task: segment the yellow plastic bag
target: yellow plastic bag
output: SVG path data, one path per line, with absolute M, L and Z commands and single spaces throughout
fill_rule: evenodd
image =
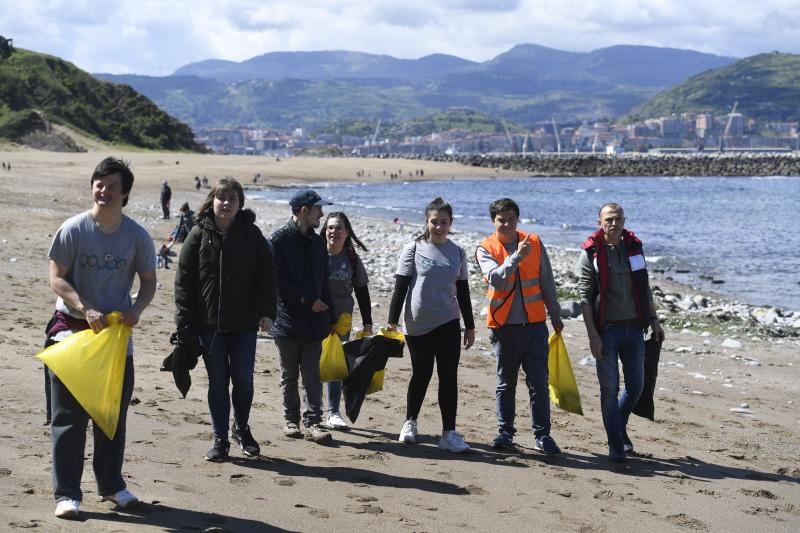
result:
M 341 341 L 337 333 L 331 333 L 327 338 L 322 341 L 322 353 L 320 359 L 320 382 L 340 381 L 347 377 L 348 373 L 347 365 Z
M 385 369 L 383 369 L 374 373 L 367 390 L 365 395 L 369 395 L 381 391 L 383 388 L 384 383 Z
M 118 425 L 126 360 L 128 342 L 131 332 L 131 327 L 121 323 L 121 312 L 115 312 L 105 315 L 109 325 L 96 335 L 90 328 L 71 335 L 41 352 L 36 356 L 49 367 L 108 438 L 113 439 Z
M 548 360 L 549 380 L 549 393 L 551 402 L 567 412 L 583 415 L 579 391 L 574 376 L 566 348 L 561 334 L 554 333 L 549 336 L 549 356 Z
M 349 312 L 340 314 L 336 323 L 334 327 L 336 333 L 341 336 L 345 336 L 350 331 L 352 323 L 352 316 Z

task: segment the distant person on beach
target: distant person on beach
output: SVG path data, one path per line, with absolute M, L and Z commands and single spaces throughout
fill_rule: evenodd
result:
M 246 456 L 258 456 L 261 448 L 250 431 L 249 418 L 254 392 L 253 377 L 258 329 L 269 332 L 276 314 L 277 282 L 271 250 L 255 222 L 255 212 L 244 208 L 244 194 L 241 185 L 235 179 L 222 178 L 210 191 L 197 213 L 197 224 L 190 232 L 181 250 L 175 280 L 176 324 L 180 335 L 199 335 L 205 350 L 203 358 L 208 376 L 209 385 L 207 398 L 212 423 L 213 443 L 206 455 L 207 461 L 218 462 L 227 459 L 230 447 L 228 436 L 231 404 L 235 421 L 229 435 Z
M 642 243 L 632 232 L 624 228 L 625 219 L 622 205 L 608 202 L 601 207 L 597 223 L 599 228 L 583 243 L 577 266 L 578 285 L 584 322 L 589 338 L 591 352 L 596 360 L 596 369 L 600 386 L 601 411 L 608 439 L 609 461 L 624 462 L 626 453 L 633 453 L 633 445 L 626 430 L 629 417 L 644 387 L 644 332 L 648 327 L 652 329 L 652 336 L 663 341 L 664 333 L 656 314 L 649 283 Z M 625 386 L 619 398 L 619 360 L 622 364 Z
M 169 269 L 169 264 L 172 260 L 169 258 L 170 248 L 168 244 L 162 244 L 157 254 L 157 268 Z
M 372 335 L 371 301 L 368 286 L 368 277 L 361 259 L 356 251 L 356 246 L 366 253 L 367 248 L 357 237 L 346 214 L 342 212 L 333 212 L 328 215 L 320 231 L 320 235 L 325 239 L 328 253 L 328 285 L 337 323 L 343 313 L 353 314 L 354 306 L 353 293 L 358 302 L 362 320 L 364 336 Z M 349 427 L 340 414 L 340 404 L 342 388 L 341 381 L 326 382 L 328 413 L 324 425 L 330 429 L 343 430 Z M 350 331 L 344 335 L 339 335 L 342 341 L 349 341 Z
M 419 413 L 431 379 L 435 362 L 439 380 L 438 401 L 442 419 L 442 434 L 437 448 L 458 453 L 469 451 L 470 447 L 456 430 L 456 422 L 458 395 L 458 370 L 462 341 L 459 316 L 463 317 L 465 329 L 462 345 L 468 350 L 474 342 L 475 332 L 468 281 L 468 268 L 465 250 L 448 238 L 453 219 L 452 207 L 441 198 L 436 198 L 425 209 L 425 230 L 417 239 L 406 245 L 400 255 L 395 277 L 395 286 L 388 317 L 388 328 L 396 331 L 403 306 L 406 338 L 412 365 L 412 373 L 407 395 L 406 419 L 400 431 L 399 442 L 415 444 L 417 439 Z
M 188 202 L 184 202 L 179 209 L 180 216 L 177 224 L 171 235 L 171 241 L 169 247 L 171 248 L 172 244 L 177 243 L 183 243 L 194 225 L 194 213 L 189 206 Z
M 489 214 L 496 232 L 484 239 L 476 249 L 476 259 L 488 284 L 488 305 L 487 324 L 496 358 L 496 410 L 498 433 L 492 444 L 493 449 L 506 449 L 512 446 L 515 433 L 515 395 L 520 365 L 525 372 L 528 389 L 533 431 L 535 438 L 534 449 L 546 454 L 557 454 L 561 451 L 551 435 L 551 420 L 548 378 L 549 335 L 546 320 L 549 313 L 552 328 L 559 333 L 563 328 L 553 273 L 545 247 L 536 233 L 523 233 L 517 229 L 520 213 L 518 204 L 510 198 L 501 198 L 489 205 Z
M 199 190 L 201 187 L 201 183 L 200 178 L 199 176 L 195 176 L 195 186 L 196 190 Z
M 393 224 L 394 224 L 397 231 L 403 231 L 404 227 L 404 223 L 403 222 L 399 217 L 395 217 L 393 220 Z
M 55 314 L 48 330 L 48 337 L 52 344 L 77 331 L 91 328 L 96 334 L 108 325 L 105 315 L 114 311 L 122 311 L 122 323 L 132 327 L 138 325 L 141 314 L 151 301 L 156 291 L 156 261 L 154 245 L 147 230 L 122 213 L 122 209 L 128 202 L 134 177 L 126 162 L 113 158 L 105 158 L 94 170 L 90 181 L 94 206 L 88 211 L 74 216 L 63 223 L 55 235 L 48 256 L 50 260 L 50 284 L 58 297 Z M 77 518 L 82 497 L 81 482 L 85 452 L 86 431 L 89 415 L 55 374 L 50 371 L 52 412 L 52 467 L 55 499 L 57 503 L 55 515 L 60 518 Z M 97 424 L 93 424 L 94 443 L 92 461 L 97 484 L 97 494 L 124 509 L 140 502 L 127 488 L 122 472 L 125 447 L 127 413 L 134 385 L 133 341 L 128 342 L 118 425 L 113 440 L 108 439 Z M 140 287 L 135 302 L 131 300 L 130 291 L 137 274 Z M 97 387 L 106 385 L 98 381 Z
M 165 180 L 162 185 L 162 188 L 160 194 L 160 201 L 162 209 L 163 215 L 163 219 L 170 219 L 170 213 L 171 189 L 169 186 L 167 181 Z
M 323 215 L 322 206 L 331 205 L 311 189 L 302 189 L 291 196 L 290 203 L 292 216 L 285 226 L 274 232 L 270 238 L 276 260 L 279 287 L 278 310 L 272 333 L 279 352 L 284 413 L 284 434 L 294 439 L 305 436 L 300 427 L 301 416 L 298 378 L 302 378 L 305 391 L 302 417 L 306 439 L 319 443 L 330 440 L 332 435 L 322 426 L 320 362 L 322 340 L 332 331 L 336 318 L 329 289 L 328 254 L 324 239 L 315 232 Z

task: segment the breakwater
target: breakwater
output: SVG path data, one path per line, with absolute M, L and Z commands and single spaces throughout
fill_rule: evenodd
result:
M 800 176 L 800 156 L 797 152 L 781 154 L 767 153 L 742 153 L 724 152 L 704 154 L 641 154 L 637 153 L 608 155 L 604 154 L 531 154 L 526 155 L 504 154 L 385 154 L 368 157 L 397 158 L 443 162 L 455 162 L 470 166 L 517 171 L 533 176 L 762 176 Z

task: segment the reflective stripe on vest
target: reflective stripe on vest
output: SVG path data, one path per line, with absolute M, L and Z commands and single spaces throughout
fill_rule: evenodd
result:
M 487 295 L 489 302 L 489 311 L 487 317 L 487 325 L 491 328 L 497 328 L 506 323 L 515 295 L 512 291 L 516 291 L 515 285 L 520 286 L 522 293 L 522 300 L 527 316 L 528 322 L 540 322 L 546 320 L 546 312 L 539 283 L 541 252 L 541 244 L 537 235 L 531 233 L 527 237 L 532 246 L 531 252 L 520 262 L 517 272 L 513 273 L 500 287 L 489 286 Z M 502 264 L 510 254 L 494 233 L 482 241 L 480 246 L 489 252 L 498 264 Z M 518 241 L 526 237 L 524 233 L 518 232 Z M 516 284 L 518 273 L 521 277 L 520 282 Z

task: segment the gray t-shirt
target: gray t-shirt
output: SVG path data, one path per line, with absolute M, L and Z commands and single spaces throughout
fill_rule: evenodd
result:
M 57 263 L 69 268 L 67 280 L 82 298 L 97 310 L 105 314 L 115 311 L 128 311 L 132 305 L 130 292 L 136 272 L 154 272 L 156 268 L 155 248 L 152 239 L 146 230 L 127 216 L 123 216 L 119 229 L 111 234 L 105 234 L 97 228 L 89 210 L 65 221 L 56 233 L 47 256 Z M 77 318 L 84 318 L 83 314 L 69 306 L 59 297 L 56 304 L 56 309 Z
M 423 240 L 406 244 L 400 256 L 396 274 L 412 277 L 404 308 L 404 316 L 405 332 L 409 335 L 423 335 L 444 324 L 460 317 L 460 310 L 456 296 L 456 280 L 468 280 L 468 267 L 464 250 L 457 244 L 449 240 L 443 244 L 439 245 Z
M 354 305 L 354 300 L 352 295 L 354 287 L 362 287 L 368 284 L 368 276 L 359 256 L 355 255 L 355 269 L 346 249 L 343 249 L 340 253 L 328 256 L 329 276 L 328 280 L 329 290 L 334 306 L 334 311 L 337 317 L 343 313 L 353 313 Z

